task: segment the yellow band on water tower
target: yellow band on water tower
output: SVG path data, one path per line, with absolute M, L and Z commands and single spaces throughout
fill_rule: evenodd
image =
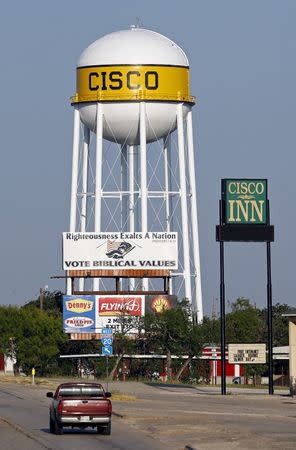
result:
M 190 96 L 189 73 L 189 68 L 184 66 L 150 65 L 110 65 L 105 66 L 77 67 L 77 92 L 75 96 L 70 99 L 72 104 L 88 102 L 142 101 L 169 101 L 195 103 L 195 98 Z

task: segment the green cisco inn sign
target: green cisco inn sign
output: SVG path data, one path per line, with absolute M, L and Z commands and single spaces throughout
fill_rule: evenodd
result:
M 259 225 L 265 225 L 268 223 L 267 204 L 267 179 L 222 179 L 222 198 L 224 201 L 223 213 L 224 224 L 231 224 L 250 225 L 254 224 Z

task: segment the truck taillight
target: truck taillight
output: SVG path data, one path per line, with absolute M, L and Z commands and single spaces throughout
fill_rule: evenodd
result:
M 57 411 L 60 415 L 62 412 L 62 401 L 59 401 L 58 405 L 57 406 Z
M 108 403 L 108 411 L 110 415 L 112 412 L 112 404 L 109 400 Z

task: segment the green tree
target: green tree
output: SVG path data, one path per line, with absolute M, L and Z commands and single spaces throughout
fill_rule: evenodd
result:
M 154 351 L 166 354 L 167 373 L 168 379 L 172 379 L 171 358 L 172 354 L 179 355 L 184 354 L 184 342 L 187 342 L 187 347 L 190 343 L 189 332 L 189 321 L 187 305 L 181 302 L 177 307 L 154 315 L 150 314 L 146 315 L 143 322 L 146 337 L 150 351 Z
M 40 375 L 52 372 L 56 366 L 56 360 L 59 353 L 59 346 L 63 343 L 66 338 L 62 331 L 62 320 L 56 318 L 32 306 L 31 308 L 23 308 L 20 310 L 21 318 L 21 334 L 15 341 L 15 351 L 18 366 L 21 366 L 23 371 L 28 374 L 33 366 Z
M 296 308 L 292 308 L 292 307 L 286 304 L 280 304 L 279 302 L 272 306 L 273 330 L 273 346 L 285 346 L 289 345 L 289 341 L 288 318 L 283 316 L 283 314 L 291 313 L 296 313 Z M 267 339 L 267 308 L 265 308 L 260 312 L 262 320 L 264 324 L 264 341 L 268 340 Z
M 217 345 L 220 341 L 220 320 L 216 318 L 210 318 L 206 316 L 205 316 L 201 325 L 203 330 L 202 332 L 203 336 L 204 344 L 213 345 Z
M 31 373 L 31 368 L 35 366 L 40 376 L 54 371 L 57 364 L 57 356 L 59 352 L 59 346 L 66 338 L 62 331 L 62 318 L 58 319 L 35 307 L 20 308 L 9 306 L 4 306 L 0 308 L 0 326 L 1 330 L 0 343 L 0 348 L 5 354 L 14 358 L 16 372 L 20 368 L 27 374 Z
M 243 298 L 238 298 L 231 306 L 231 312 L 226 315 L 226 338 L 229 343 L 239 343 L 264 342 L 264 323 L 259 310 L 252 305 L 249 299 Z
M 43 310 L 54 314 L 57 316 L 62 314 L 63 310 L 63 293 L 60 291 L 44 291 L 43 306 Z M 23 308 L 29 308 L 33 306 L 40 309 L 40 294 L 37 298 L 30 301 L 23 306 Z
M 203 346 L 205 345 L 203 330 L 204 332 L 203 326 L 198 324 L 194 324 L 188 319 L 187 326 L 187 332 L 183 339 L 182 345 L 182 349 L 187 358 L 184 362 L 180 367 L 176 374 L 176 380 L 178 381 L 181 377 L 184 372 L 190 365 L 194 357 L 197 357 L 201 355 Z
M 20 310 L 18 307 L 12 306 L 0 306 L 0 331 L 1 329 L 0 338 L 0 351 L 6 355 L 15 358 L 15 342 L 18 341 L 22 334 L 21 330 L 22 322 Z

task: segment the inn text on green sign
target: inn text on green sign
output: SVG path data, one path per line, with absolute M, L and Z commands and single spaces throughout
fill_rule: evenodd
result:
M 223 188 L 225 203 L 225 223 L 230 224 L 267 224 L 267 179 L 225 179 Z

